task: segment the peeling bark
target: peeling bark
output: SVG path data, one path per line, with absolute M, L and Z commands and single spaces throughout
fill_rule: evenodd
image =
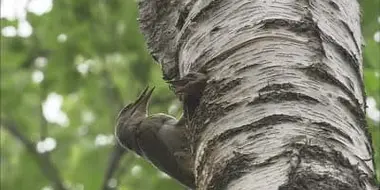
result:
M 197 190 L 243 189 L 277 189 L 370 190 L 375 189 L 373 157 L 373 152 L 365 118 L 365 98 L 362 67 L 362 39 L 360 25 L 359 5 L 357 1 L 347 0 L 201 0 L 144 0 L 139 3 L 140 13 L 140 25 L 152 54 L 162 66 L 165 80 L 180 78 L 190 72 L 205 71 L 209 78 L 198 107 L 189 122 L 195 158 L 195 171 Z

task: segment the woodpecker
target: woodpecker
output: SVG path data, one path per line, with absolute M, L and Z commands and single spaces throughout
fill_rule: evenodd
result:
M 186 135 L 186 123 L 182 119 L 178 120 L 172 116 L 160 113 L 158 114 L 148 115 L 148 106 L 154 87 L 150 89 L 147 86 L 145 89 L 135 102 L 127 105 L 121 110 L 117 118 L 117 123 L 115 129 L 115 136 L 119 143 L 125 148 L 133 151 L 144 158 L 148 160 L 159 169 L 189 188 L 194 189 L 195 185 L 193 171 L 193 160 L 190 151 L 190 145 Z
M 198 72 L 191 72 L 179 79 L 176 79 L 168 81 L 174 88 L 175 93 L 177 94 L 181 94 L 190 95 L 198 98 L 202 95 L 202 91 L 205 85 L 207 80 L 207 76 L 205 74 Z
M 207 82 L 208 78 L 206 75 L 200 72 L 190 72 L 182 78 L 168 81 L 168 83 L 170 83 L 173 88 L 175 93 L 178 95 L 180 99 L 183 103 L 184 110 L 184 114 L 187 118 L 188 119 L 192 118 L 193 114 L 194 113 L 196 108 L 199 104 L 202 94 Z

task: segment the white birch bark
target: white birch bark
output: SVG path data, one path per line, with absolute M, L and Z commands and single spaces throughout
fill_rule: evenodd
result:
M 360 27 L 359 3 L 354 0 L 174 0 L 144 0 L 139 3 L 140 13 L 140 25 L 152 54 L 162 66 L 165 79 L 179 78 L 190 72 L 205 71 L 209 78 L 200 103 L 190 123 L 194 144 L 196 185 L 199 190 L 222 190 L 323 189 L 362 190 L 375 189 L 371 142 L 365 119 L 365 97 L 362 72 L 362 39 Z

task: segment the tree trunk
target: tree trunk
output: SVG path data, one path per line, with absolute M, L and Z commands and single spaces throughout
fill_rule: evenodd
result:
M 196 184 L 198 190 L 249 190 L 300 189 L 347 190 L 376 189 L 374 179 L 373 152 L 365 118 L 365 96 L 362 75 L 362 39 L 360 25 L 359 5 L 357 1 L 348 0 L 162 0 L 145 0 L 139 3 L 140 13 L 140 24 L 153 56 L 162 66 L 164 79 L 180 78 L 190 72 L 205 72 L 209 78 L 198 107 L 189 124 L 194 147 Z

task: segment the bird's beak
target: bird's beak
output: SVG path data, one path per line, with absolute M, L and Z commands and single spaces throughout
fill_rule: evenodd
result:
M 134 106 L 134 113 L 137 110 L 141 112 L 146 112 L 147 108 L 148 110 L 148 105 L 152 94 L 155 88 L 156 87 L 152 87 L 149 91 L 149 86 L 147 86 L 139 97 L 135 102 L 133 108 Z

